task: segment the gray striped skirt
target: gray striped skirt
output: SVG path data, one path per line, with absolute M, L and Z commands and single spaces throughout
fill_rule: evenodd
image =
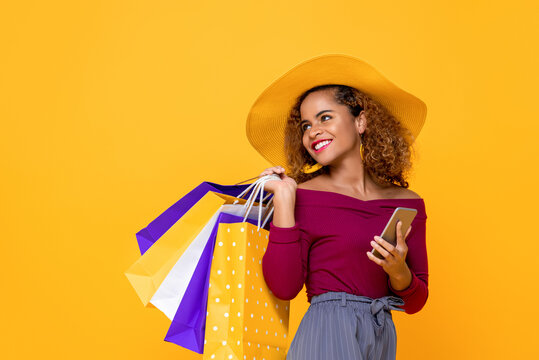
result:
M 313 296 L 309 307 L 303 318 L 287 353 L 286 360 L 350 360 L 355 359 L 368 360 L 375 359 L 392 360 L 396 358 L 396 331 L 390 310 L 405 311 L 395 306 L 401 306 L 405 304 L 401 298 L 393 296 L 385 296 L 377 299 L 349 294 L 345 292 L 328 292 L 317 296 Z

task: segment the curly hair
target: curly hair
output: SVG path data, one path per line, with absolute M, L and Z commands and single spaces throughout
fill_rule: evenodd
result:
M 404 126 L 380 104 L 364 93 L 352 87 L 336 84 L 328 84 L 314 87 L 306 91 L 298 97 L 289 114 L 285 130 L 285 149 L 290 172 L 289 176 L 299 184 L 322 174 L 329 174 L 329 166 L 323 166 L 315 172 L 309 174 L 302 172 L 303 166 L 317 164 L 302 144 L 303 132 L 300 126 L 301 117 L 300 112 L 300 106 L 308 94 L 317 91 L 329 89 L 333 90 L 335 100 L 340 104 L 346 105 L 353 116 L 357 117 L 363 109 L 367 120 L 367 127 L 363 134 L 361 139 L 364 149 L 364 165 L 366 170 L 377 184 L 384 186 L 394 184 L 405 188 L 409 188 L 409 183 L 405 180 L 412 167 L 411 157 L 413 152 L 411 132 Z

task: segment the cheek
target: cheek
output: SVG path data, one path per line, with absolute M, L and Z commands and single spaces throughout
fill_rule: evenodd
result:
M 341 135 L 341 137 L 348 145 L 352 146 L 357 143 L 359 142 L 359 135 L 357 135 L 354 129 L 347 129 L 349 130 L 345 133 Z
M 304 147 L 304 149 L 305 147 L 307 151 L 309 150 L 308 145 L 308 140 L 304 135 L 302 139 L 302 143 Z

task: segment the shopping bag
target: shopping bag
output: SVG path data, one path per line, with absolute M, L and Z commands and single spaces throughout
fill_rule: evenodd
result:
M 260 226 L 260 220 L 257 220 L 257 226 L 247 221 L 236 223 L 219 223 L 210 270 L 207 301 L 207 310 L 203 359 L 281 359 L 285 359 L 288 333 L 290 302 L 276 298 L 265 284 L 262 271 L 262 259 L 267 246 L 269 231 Z M 265 181 L 275 179 L 271 177 L 263 177 L 258 183 L 262 188 Z
M 197 237 L 223 204 L 237 202 L 245 202 L 245 200 L 236 198 L 231 196 L 211 191 L 208 192 L 194 205 L 146 251 L 125 273 L 128 279 L 134 288 L 137 294 L 145 306 L 148 305 L 152 297 L 174 265 L 192 242 Z
M 262 273 L 261 260 L 267 246 L 268 231 L 263 229 L 257 230 L 256 226 L 250 223 L 241 223 L 225 224 L 221 223 L 218 230 L 211 269 L 206 322 L 204 352 L 203 359 L 244 359 L 245 355 L 248 359 L 285 359 L 289 320 L 289 301 L 280 300 L 274 296 L 266 285 Z

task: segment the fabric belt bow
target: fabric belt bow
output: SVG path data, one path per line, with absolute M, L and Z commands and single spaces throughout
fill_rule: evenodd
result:
M 375 333 L 378 337 L 381 334 L 385 323 L 386 314 L 385 311 L 393 310 L 400 311 L 404 311 L 404 309 L 397 307 L 406 304 L 401 298 L 393 296 L 385 296 L 380 298 L 374 299 L 370 305 L 370 309 L 374 325 Z

